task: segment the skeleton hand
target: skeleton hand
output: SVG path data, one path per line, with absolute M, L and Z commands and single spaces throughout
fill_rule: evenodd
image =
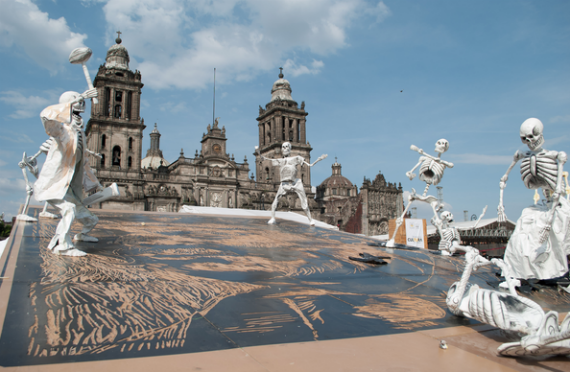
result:
M 407 173 L 406 171 L 406 176 L 411 180 L 413 180 L 416 176 L 416 174 L 411 172 L 412 171 L 408 171 Z
M 43 143 L 40 147 L 40 151 L 44 152 L 45 153 L 49 152 L 50 149 L 53 144 L 53 138 L 50 137 L 50 138 Z
M 318 161 L 320 161 L 328 157 L 328 154 L 324 154 L 320 156 L 317 160 Z
M 504 207 L 502 204 L 500 204 L 497 209 L 498 215 L 497 221 L 500 223 L 506 222 L 507 220 L 507 218 Z
M 86 90 L 85 92 L 80 95 L 81 99 L 94 98 L 98 96 L 98 93 L 96 89 L 94 88 L 92 89 Z

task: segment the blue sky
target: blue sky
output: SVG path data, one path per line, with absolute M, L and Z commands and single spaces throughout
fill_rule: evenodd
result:
M 525 150 L 518 136 L 520 124 L 531 116 L 543 121 L 547 149 L 570 152 L 570 1 L 478 1 L 252 0 L 193 1 L 171 0 L 90 0 L 76 1 L 46 0 L 0 0 L 0 124 L 3 132 L 0 138 L 0 211 L 11 217 L 25 199 L 23 175 L 17 165 L 24 151 L 32 155 L 46 138 L 39 117 L 41 109 L 56 102 L 62 91 L 87 89 L 81 68 L 68 62 L 70 50 L 85 45 L 94 51 L 88 65 L 93 78 L 119 31 L 131 58 L 130 68 L 141 70 L 144 85 L 141 114 L 147 126 L 143 147 L 144 156 L 153 124 L 158 122 L 165 159 L 176 160 L 182 147 L 187 157 L 199 149 L 201 136 L 212 119 L 212 68 L 216 67 L 216 114 L 228 132 L 227 150 L 240 162 L 246 155 L 251 162 L 257 135 L 258 106 L 269 102 L 271 87 L 282 67 L 292 87 L 294 100 L 307 103 L 307 138 L 313 148 L 312 159 L 326 152 L 330 156 L 312 169 L 313 187 L 330 175 L 335 156 L 343 166 L 342 173 L 360 188 L 364 177 L 373 179 L 380 170 L 389 182 L 401 182 L 404 190 L 423 190 L 424 184 L 416 178 L 410 182 L 404 174 L 417 163 L 419 155 L 408 148 L 413 144 L 433 155 L 435 141 L 446 137 L 451 147 L 442 157 L 456 166 L 447 170 L 442 181 L 444 200 L 460 222 L 465 210 L 478 216 L 485 205 L 489 205 L 488 217 L 496 216 L 500 180 L 517 149 Z M 517 167 L 511 174 L 504 197 L 508 217 L 515 221 L 524 207 L 532 203 L 533 192 L 524 188 Z M 418 217 L 429 217 L 425 207 L 418 203 Z

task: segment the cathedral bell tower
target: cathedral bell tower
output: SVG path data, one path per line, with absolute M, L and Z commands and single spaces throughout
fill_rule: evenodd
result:
M 257 118 L 259 131 L 259 144 L 256 156 L 256 172 L 257 182 L 265 182 L 280 183 L 279 167 L 273 167 L 267 162 L 261 162 L 259 155 L 269 158 L 281 158 L 281 147 L 284 142 L 290 142 L 292 147 L 291 156 L 301 156 L 310 164 L 310 153 L 312 149 L 306 138 L 306 118 L 308 114 L 304 108 L 306 103 L 302 102 L 300 108 L 291 95 L 292 90 L 289 82 L 285 78 L 280 67 L 279 79 L 273 85 L 271 92 L 272 97 L 269 103 L 265 105 L 265 109 L 259 106 L 259 117 Z M 310 173 L 310 167 L 301 166 L 298 173 L 304 185 L 310 189 L 311 182 Z
M 92 157 L 91 162 L 92 168 L 96 169 L 98 177 L 103 179 L 116 177 L 117 170 L 126 175 L 132 173 L 136 175 L 140 174 L 143 131 L 145 127 L 144 121 L 140 116 L 140 99 L 142 84 L 140 71 L 132 72 L 129 68 L 129 55 L 127 49 L 121 44 L 120 31 L 115 45 L 111 46 L 107 52 L 106 63 L 100 67 L 94 81 L 94 86 L 98 92 L 98 104 L 93 104 L 91 110 L 91 118 L 86 126 L 87 144 L 90 149 L 102 155 L 101 159 Z

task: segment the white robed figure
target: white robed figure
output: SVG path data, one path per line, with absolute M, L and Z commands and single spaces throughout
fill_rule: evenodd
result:
M 50 106 L 43 110 L 40 115 L 44 127 L 51 140 L 45 163 L 34 186 L 37 201 L 46 201 L 61 211 L 62 218 L 57 227 L 56 232 L 48 246 L 53 253 L 72 256 L 85 256 L 85 252 L 76 249 L 69 235 L 71 225 L 76 218 L 83 226 L 81 232 L 74 237 L 74 241 L 98 242 L 95 237 L 87 235 L 98 222 L 98 218 L 84 206 L 84 191 L 89 192 L 102 187 L 87 162 L 87 156 L 90 152 L 87 148 L 83 131 L 83 121 L 80 114 L 85 111 L 85 99 L 96 97 L 98 92 L 94 89 L 90 89 L 81 94 L 74 92 L 66 92 L 60 96 L 59 104 Z M 115 194 L 119 194 L 115 184 Z

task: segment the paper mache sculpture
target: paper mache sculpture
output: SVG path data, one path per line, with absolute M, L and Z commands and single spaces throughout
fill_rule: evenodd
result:
M 87 48 L 79 48 L 72 51 L 69 59 L 71 63 L 81 64 L 90 89 L 81 94 L 74 92 L 65 92 L 61 96 L 58 104 L 50 106 L 43 110 L 40 115 L 42 123 L 47 134 L 50 138 L 43 146 L 47 152 L 47 157 L 38 178 L 33 187 L 36 193 L 36 200 L 45 201 L 59 210 L 62 216 L 55 233 L 47 248 L 56 254 L 71 256 L 83 256 L 87 254 L 76 248 L 73 243 L 69 234 L 72 223 L 75 219 L 83 225 L 81 232 L 74 237 L 73 241 L 98 242 L 97 238 L 87 235 L 97 223 L 98 219 L 86 206 L 94 203 L 101 202 L 111 197 L 120 195 L 116 183 L 104 189 L 95 176 L 88 163 L 88 155 L 100 156 L 87 149 L 81 115 L 85 110 L 85 99 L 97 99 L 97 90 L 92 86 L 85 63 L 91 55 L 91 50 Z M 97 190 L 99 191 L 85 199 L 84 192 L 90 192 Z
M 517 279 L 550 279 L 560 277 L 568 271 L 567 255 L 570 254 L 570 203 L 566 197 L 566 191 L 563 179 L 563 166 L 567 160 L 566 152 L 550 151 L 542 148 L 544 142 L 542 122 L 534 117 L 524 121 L 520 128 L 520 137 L 522 142 L 528 146 L 529 151 L 523 152 L 517 151 L 514 156 L 513 161 L 500 181 L 500 199 L 498 209 L 498 221 L 503 222 L 507 220 L 503 203 L 503 194 L 509 174 L 516 164 L 521 160 L 521 177 L 526 187 L 530 189 L 536 189 L 541 188 L 545 198 L 545 203 L 534 205 L 524 209 L 509 240 L 505 253 L 504 261 L 510 268 L 510 273 Z
M 28 171 L 37 178 L 38 174 L 37 157 L 43 153 L 47 153 L 48 149 L 46 146 L 47 140 L 40 148 L 40 149 L 34 156 L 28 157 L 24 151 L 22 160 L 17 164 L 22 170 L 26 186 L 26 193 L 27 195 L 25 203 L 21 213 L 16 216 L 16 219 L 20 221 L 37 222 L 37 218 L 29 216 L 27 213 L 29 204 L 33 193 L 33 184 L 29 180 L 28 175 Z M 49 204 L 50 203 L 46 202 L 43 211 L 39 213 L 39 217 L 55 219 L 60 217 L 47 211 Z
M 311 216 L 307 199 L 301 179 L 297 177 L 297 165 L 306 165 L 311 167 L 328 156 L 327 154 L 321 155 L 316 161 L 311 164 L 307 163 L 303 157 L 299 156 L 289 156 L 291 153 L 291 144 L 287 142 L 282 143 L 281 151 L 284 158 L 276 159 L 270 159 L 260 155 L 262 161 L 268 160 L 271 161 L 272 166 L 280 166 L 280 185 L 271 208 L 271 218 L 268 222 L 268 224 L 276 224 L 275 213 L 280 198 L 290 192 L 295 192 L 298 196 L 301 203 L 301 207 L 307 216 L 312 227 L 315 223 Z M 258 151 L 257 145 L 255 150 Z
M 446 168 L 453 168 L 454 164 L 441 159 L 441 155 L 449 149 L 449 142 L 444 139 L 439 139 L 435 145 L 435 151 L 438 155 L 435 157 L 425 153 L 423 150 L 414 145 L 410 145 L 410 149 L 417 152 L 421 155 L 418 162 L 410 171 L 406 172 L 406 176 L 412 181 L 416 176 L 414 172 L 419 166 L 419 179 L 425 182 L 426 186 L 422 195 L 418 195 L 413 187 L 408 199 L 408 203 L 402 215 L 396 219 L 396 227 L 391 237 L 386 244 L 387 247 L 395 247 L 395 237 L 413 201 L 416 200 L 430 204 L 436 218 L 442 206 L 436 197 L 427 194 L 431 185 L 437 185 L 443 177 Z
M 444 211 L 439 214 L 437 214 L 431 219 L 431 223 L 435 226 L 440 236 L 440 241 L 438 245 L 438 248 L 441 254 L 445 256 L 450 256 L 458 250 L 463 250 L 460 246 L 461 240 L 460 234 L 456 227 L 451 226 L 454 218 L 452 213 L 448 211 Z M 471 228 L 475 229 L 486 212 L 488 206 L 485 206 L 479 218 Z
M 506 356 L 529 356 L 562 355 L 570 354 L 570 316 L 568 313 L 560 326 L 558 312 L 553 311 L 545 312 L 538 304 L 527 298 L 518 295 L 515 289 L 516 284 L 509 272 L 509 267 L 501 259 L 494 259 L 490 261 L 479 255 L 479 251 L 472 247 L 455 244 L 453 249 L 465 252 L 465 267 L 460 280 L 451 285 L 446 298 L 446 303 L 451 312 L 456 315 L 471 318 L 521 336 L 521 341 L 505 343 L 498 348 L 499 354 Z M 469 283 L 469 276 L 479 267 L 494 264 L 501 268 L 505 277 L 509 293 L 488 289 L 481 288 L 475 284 Z

